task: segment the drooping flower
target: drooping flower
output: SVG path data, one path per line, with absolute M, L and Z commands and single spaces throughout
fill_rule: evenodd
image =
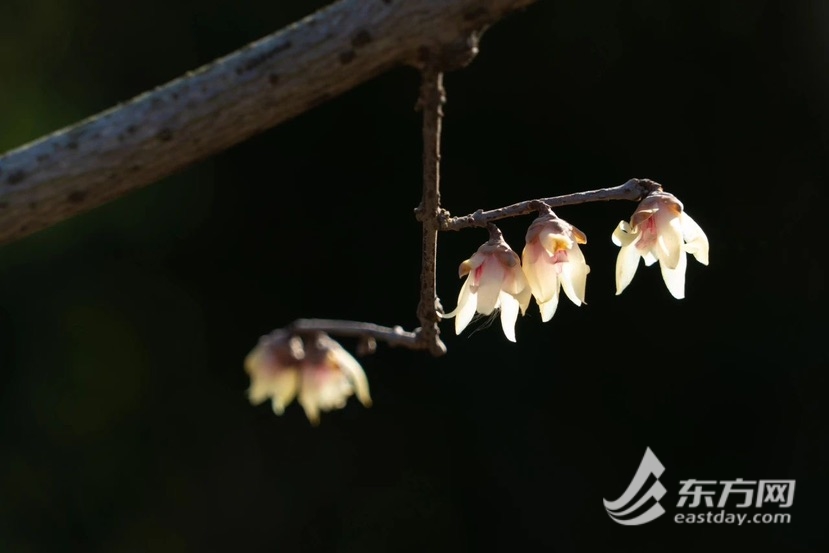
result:
M 504 240 L 499 230 L 494 225 L 490 225 L 490 240 L 481 246 L 471 258 L 462 262 L 459 267 L 459 277 L 467 276 L 460 292 L 456 309 L 449 313 L 442 315 L 443 319 L 455 317 L 455 330 L 458 335 L 465 329 L 477 312 L 483 315 L 491 315 L 496 309 L 500 309 L 500 318 L 503 331 L 508 340 L 516 342 L 514 327 L 519 311 L 524 314 L 529 303 L 531 295 L 527 282 L 521 270 L 519 257 Z
M 320 412 L 343 408 L 351 395 L 356 393 L 358 400 L 366 407 L 371 405 L 367 378 L 360 364 L 338 343 L 322 332 L 306 332 L 301 335 L 284 330 L 279 330 L 263 337 L 245 360 L 245 368 L 251 379 L 248 395 L 252 404 L 257 405 L 270 398 L 274 412 L 280 415 L 296 396 L 310 422 L 315 426 L 320 422 Z
M 705 234 L 697 223 L 684 210 L 682 204 L 674 195 L 661 191 L 651 193 L 639 203 L 629 223 L 622 220 L 614 231 L 612 237 L 614 244 L 621 247 L 617 258 L 616 271 L 616 294 L 619 295 L 631 282 L 636 272 L 640 257 L 644 259 L 645 265 L 649 266 L 659 261 L 662 277 L 670 293 L 677 299 L 684 299 L 685 277 L 687 263 L 686 252 L 692 254 L 701 264 L 708 265 L 709 243 Z
M 533 221 L 526 234 L 526 244 L 522 255 L 523 269 L 540 310 L 544 322 L 550 321 L 556 311 L 561 288 L 574 304 L 578 306 L 585 302 L 586 279 L 590 269 L 579 246 L 586 243 L 586 235 L 575 227 L 558 217 L 548 208 L 546 212 Z

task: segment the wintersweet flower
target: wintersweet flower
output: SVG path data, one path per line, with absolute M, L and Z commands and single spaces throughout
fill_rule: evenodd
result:
M 650 194 L 640 202 L 629 223 L 622 221 L 614 231 L 612 237 L 614 244 L 621 247 L 617 258 L 616 271 L 616 295 L 620 294 L 631 282 L 636 272 L 640 257 L 644 259 L 645 265 L 649 266 L 659 261 L 662 277 L 670 293 L 677 299 L 684 299 L 685 277 L 687 263 L 686 252 L 692 254 L 701 264 L 708 265 L 709 243 L 705 234 L 697 223 L 684 210 L 682 204 L 674 195 L 659 191 Z
M 359 362 L 335 341 L 322 332 L 306 332 L 302 336 L 283 330 L 279 330 L 269 335 L 263 336 L 245 360 L 245 368 L 251 379 L 248 397 L 252 404 L 257 405 L 270 398 L 274 412 L 280 416 L 296 396 L 310 422 L 315 426 L 320 422 L 320 412 L 343 408 L 349 397 L 355 393 L 359 401 L 366 407 L 371 405 L 367 378 Z
M 443 319 L 455 317 L 455 330 L 458 335 L 466 328 L 476 313 L 491 315 L 496 309 L 500 309 L 500 318 L 503 331 L 508 340 L 516 342 L 514 326 L 520 311 L 524 314 L 529 304 L 531 295 L 527 282 L 522 272 L 518 255 L 505 242 L 501 233 L 494 225 L 490 225 L 490 240 L 481 246 L 471 258 L 462 262 L 459 267 L 459 277 L 467 276 L 460 292 L 456 309 L 449 313 L 442 315 Z
M 586 243 L 586 235 L 577 228 L 556 216 L 548 207 L 546 212 L 534 220 L 526 233 L 526 243 L 522 256 L 524 273 L 541 312 L 542 321 L 547 322 L 553 317 L 557 307 L 561 288 L 574 304 L 578 306 L 585 302 L 586 279 L 590 269 L 579 246 Z

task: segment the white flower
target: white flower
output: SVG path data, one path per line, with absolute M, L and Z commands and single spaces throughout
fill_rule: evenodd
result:
M 692 254 L 701 264 L 708 265 L 709 244 L 706 235 L 699 226 L 683 209 L 682 203 L 672 195 L 661 191 L 652 193 L 640 202 L 629 223 L 622 221 L 614 231 L 612 237 L 614 244 L 621 247 L 617 258 L 616 271 L 616 295 L 620 294 L 631 282 L 637 269 L 640 257 L 644 259 L 645 265 L 650 266 L 658 260 L 664 281 L 670 293 L 677 299 L 684 299 L 685 275 L 687 265 L 686 252 Z
M 455 317 L 455 329 L 457 334 L 461 333 L 473 318 L 476 312 L 486 316 L 492 314 L 496 309 L 500 309 L 500 318 L 503 331 L 508 340 L 516 342 L 514 327 L 520 310 L 523 315 L 530 301 L 530 291 L 521 269 L 519 257 L 506 243 L 494 224 L 490 229 L 492 238 L 478 249 L 471 258 L 461 263 L 459 269 L 459 277 L 468 276 L 459 293 L 457 309 L 441 317 L 446 318 Z
M 355 393 L 359 401 L 366 407 L 371 405 L 367 378 L 360 364 L 334 340 L 320 332 L 306 332 L 301 335 L 279 330 L 262 338 L 245 360 L 245 368 L 251 379 L 248 397 L 255 406 L 270 398 L 274 412 L 280 415 L 296 395 L 310 422 L 314 425 L 319 424 L 320 412 L 343 408 L 351 395 Z
M 522 254 L 523 269 L 540 310 L 544 323 L 553 317 L 558 304 L 560 289 L 563 289 L 568 298 L 577 306 L 585 302 L 586 279 L 590 269 L 579 246 L 586 243 L 586 236 L 578 229 L 549 211 L 533 221 L 526 234 L 526 244 Z

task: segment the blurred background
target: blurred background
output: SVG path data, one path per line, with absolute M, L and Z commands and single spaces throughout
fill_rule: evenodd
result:
M 829 3 L 802 1 L 663 2 L 639 0 L 569 2 L 544 0 L 490 28 L 471 67 L 448 76 L 442 181 L 444 206 L 457 215 L 528 199 L 620 184 L 632 177 L 651 177 L 680 198 L 711 240 L 710 267 L 689 260 L 685 301 L 671 298 L 656 267 L 642 268 L 624 294 L 615 298 L 613 228 L 636 207 L 626 202 L 572 206 L 556 212 L 588 234 L 587 306 L 577 307 L 563 299 L 553 320 L 542 325 L 535 304 L 517 326 L 518 344 L 507 343 L 498 324 L 473 323 L 461 337 L 445 322 L 446 357 L 383 347 L 363 360 L 375 405 L 366 410 L 354 400 L 312 429 L 296 403 L 282 416 L 248 404 L 242 360 L 262 335 L 299 317 L 343 318 L 416 327 L 420 229 L 412 213 L 420 198 L 420 122 L 414 107 L 419 79 L 414 69 L 398 68 L 273 130 L 109 205 L 0 249 L 0 552 L 107 551 L 478 551 L 482 549 L 564 551 L 826 551 L 827 431 L 825 216 L 829 111 Z M 0 151 L 6 151 L 134 96 L 309 14 L 325 1 L 148 0 L 125 4 L 91 0 L 4 0 L 0 5 Z M 638 529 L 615 525 L 600 501 L 621 496 L 648 446 L 666 466 L 664 507 L 674 514 L 680 479 L 796 479 L 797 487 L 788 525 L 677 525 L 666 516 Z M 447 310 L 454 308 L 460 286 L 456 269 L 487 237 L 482 229 L 440 236 L 438 292 Z M 507 241 L 520 252 L 530 216 L 502 223 Z

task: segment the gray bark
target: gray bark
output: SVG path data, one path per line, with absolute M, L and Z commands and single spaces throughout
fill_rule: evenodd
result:
M 117 198 L 130 191 L 152 183 L 302 113 L 397 65 L 423 66 L 427 61 L 434 66 L 434 55 L 446 56 L 446 65 L 462 65 L 467 60 L 450 58 L 469 54 L 483 29 L 512 11 L 530 5 L 536 0 L 341 0 L 319 12 L 160 87 L 113 108 L 0 156 L 0 244 L 13 241 Z

